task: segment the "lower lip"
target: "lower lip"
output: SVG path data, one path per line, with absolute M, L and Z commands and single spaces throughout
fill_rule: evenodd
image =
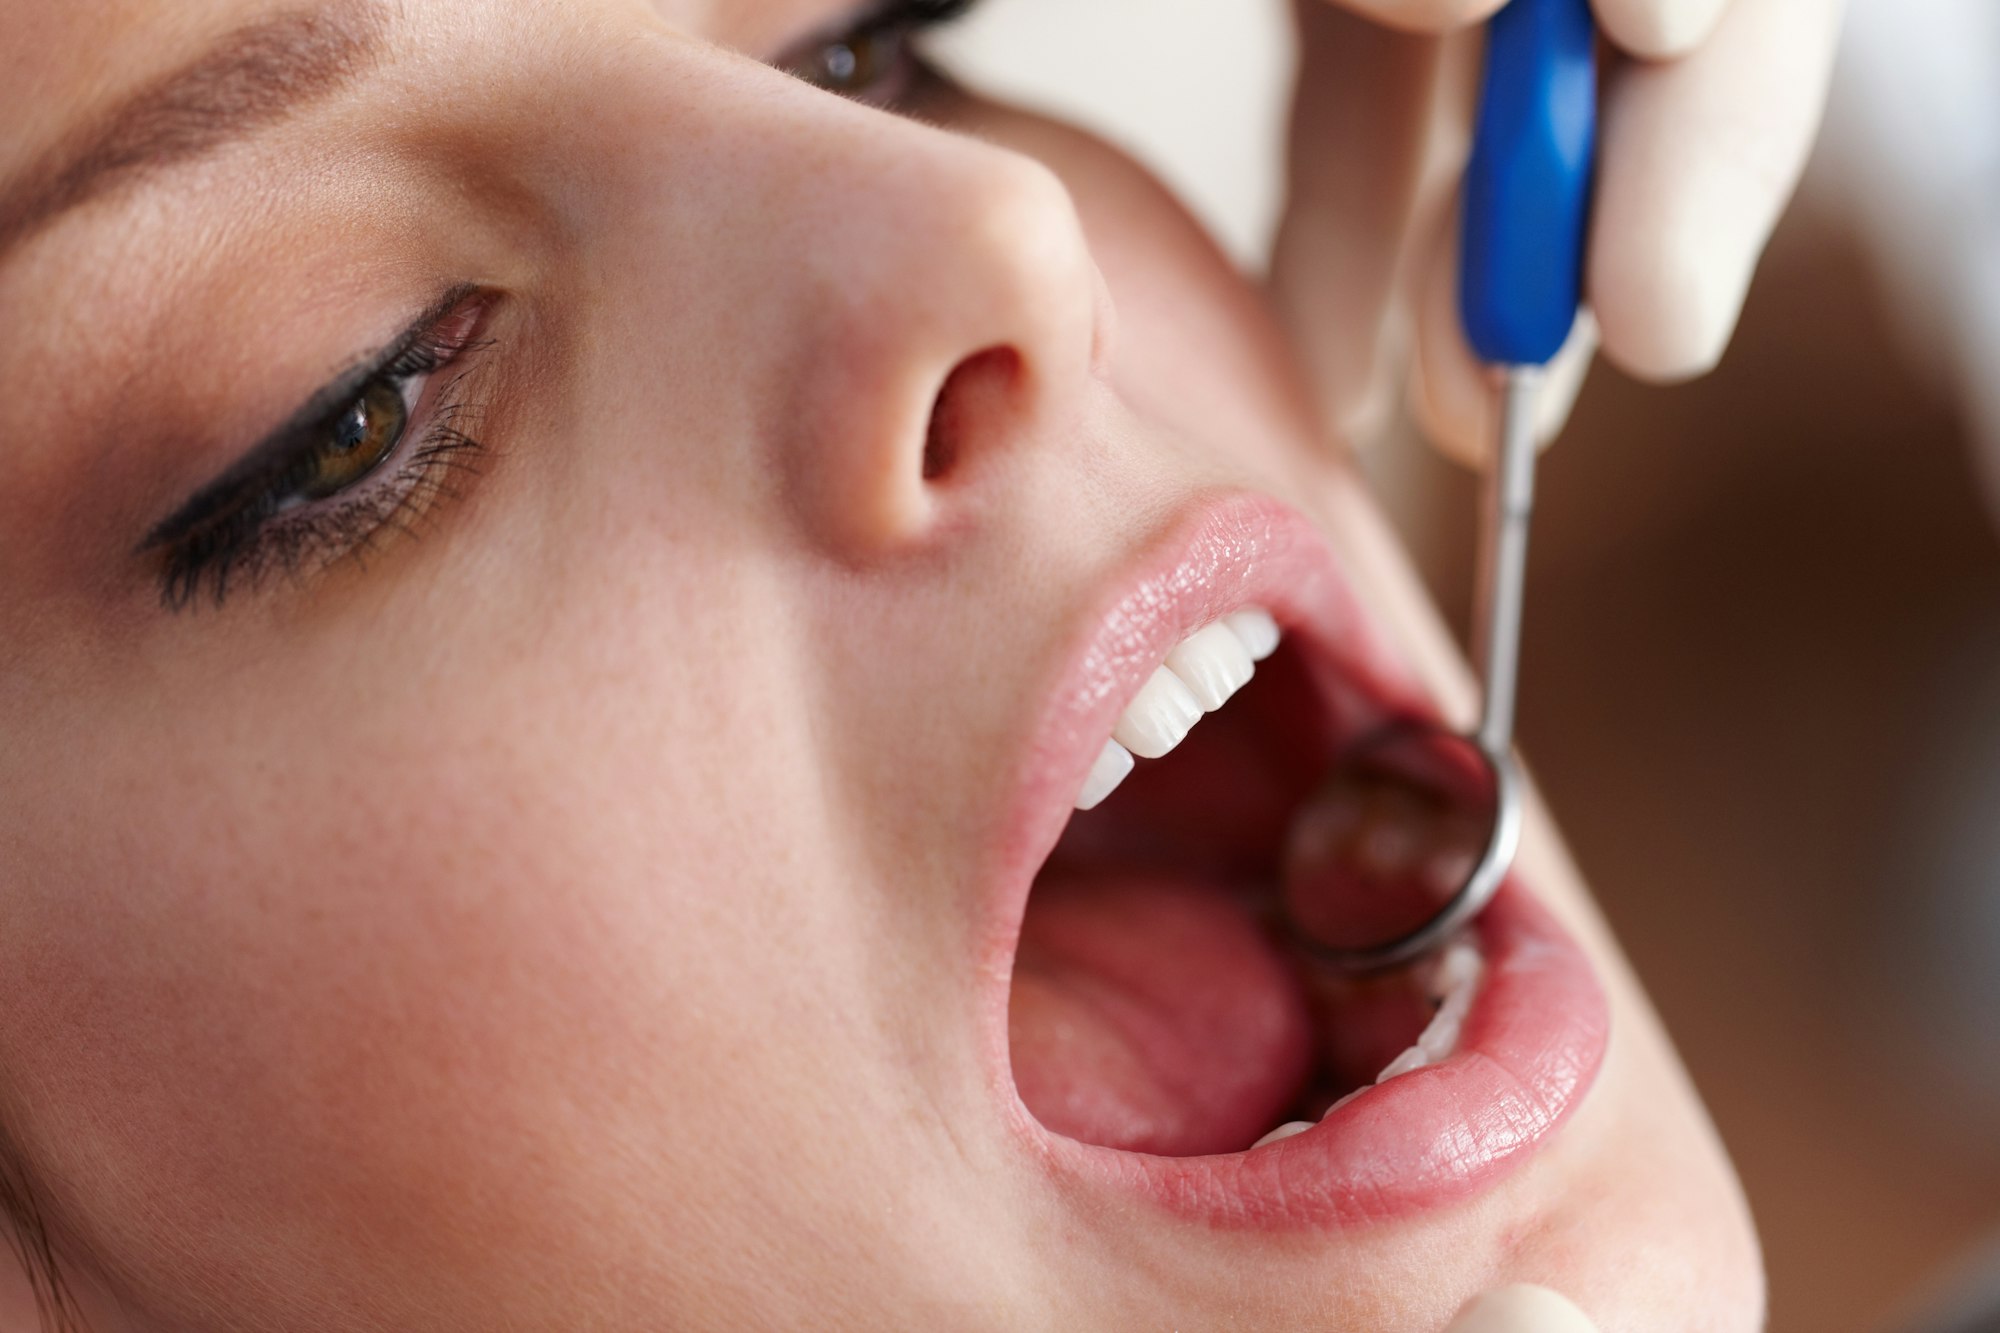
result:
M 1193 1158 L 1156 1157 L 1093 1146 L 1051 1134 L 1020 1109 L 1045 1161 L 1072 1184 L 1129 1198 L 1134 1190 L 1167 1213 L 1222 1227 L 1262 1230 L 1309 1230 L 1348 1227 L 1410 1216 L 1482 1192 L 1524 1162 L 1584 1099 L 1601 1065 L 1609 1037 L 1609 1005 L 1586 955 L 1550 913 L 1516 882 L 1506 884 L 1474 927 L 1487 968 L 1454 1055 L 1366 1090 L 1308 1130 L 1250 1152 Z

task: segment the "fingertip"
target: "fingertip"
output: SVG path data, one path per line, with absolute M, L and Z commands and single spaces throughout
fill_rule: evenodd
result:
M 1418 303 L 1416 347 L 1409 382 L 1409 406 L 1417 426 L 1443 454 L 1471 468 L 1483 468 L 1494 450 L 1493 433 L 1496 426 L 1496 385 L 1490 370 L 1477 359 L 1463 333 L 1456 300 L 1456 226 L 1440 228 Z
M 1491 392 L 1448 371 L 1441 373 L 1427 366 L 1423 357 L 1418 357 L 1410 376 L 1408 405 L 1415 424 L 1427 440 L 1442 454 L 1468 469 L 1481 470 L 1486 466 L 1494 448 L 1488 408 Z
M 1661 383 L 1696 378 L 1716 366 L 1732 337 L 1759 258 L 1801 173 L 1818 122 L 1835 46 L 1839 5 L 1833 0 L 1735 0 L 1724 6 L 1716 32 L 1691 57 L 1670 63 L 1632 67 L 1606 91 L 1600 126 L 1597 182 L 1586 286 L 1600 322 L 1605 355 L 1630 374 Z
M 1327 0 L 1386 26 L 1407 32 L 1429 34 L 1450 32 L 1489 19 L 1507 0 Z
M 1428 440 L 1444 455 L 1473 470 L 1488 468 L 1496 445 L 1499 385 L 1492 371 L 1472 359 L 1426 352 L 1415 360 L 1409 386 L 1409 404 L 1413 419 Z M 1545 449 L 1557 438 L 1569 417 L 1595 358 L 1598 342 L 1595 321 L 1583 310 L 1569 340 L 1547 367 L 1535 403 L 1537 446 Z
M 1641 252 L 1609 240 L 1592 261 L 1589 288 L 1606 356 L 1629 375 L 1658 384 L 1679 383 L 1705 375 L 1718 365 L 1736 328 L 1754 268 L 1756 246 L 1726 226 L 1702 227 L 1685 225 L 1660 228 L 1645 238 L 1652 243 Z
M 1593 0 L 1593 8 L 1607 37 L 1624 52 L 1644 60 L 1665 60 L 1685 56 L 1702 45 L 1717 27 L 1728 0 Z
M 1598 1333 L 1595 1324 L 1569 1300 L 1546 1287 L 1519 1284 L 1483 1293 L 1462 1308 L 1444 1333 Z
M 1574 327 L 1560 352 L 1549 364 L 1536 403 L 1536 426 L 1538 442 L 1543 449 L 1553 442 L 1567 421 L 1595 359 L 1599 341 L 1598 327 L 1592 311 L 1586 308 L 1579 311 Z

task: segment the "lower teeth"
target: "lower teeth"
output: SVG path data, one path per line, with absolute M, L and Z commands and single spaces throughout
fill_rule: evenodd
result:
M 1439 1007 L 1414 1044 L 1395 1057 L 1376 1078 L 1375 1085 L 1448 1057 L 1456 1048 L 1461 1028 L 1483 971 L 1482 961 L 1473 946 L 1462 941 L 1452 944 L 1435 962 L 1425 988 Z
M 1387 1064 L 1370 1086 L 1378 1086 L 1395 1077 L 1440 1061 L 1455 1053 L 1463 1024 L 1484 971 L 1483 960 L 1474 946 L 1463 940 L 1451 944 L 1428 968 L 1421 982 L 1427 995 L 1438 1007 L 1416 1041 Z M 1268 1132 L 1252 1145 L 1253 1149 L 1289 1138 L 1314 1127 L 1314 1121 L 1289 1121 Z M 1352 1090 L 1334 1102 L 1321 1117 L 1321 1121 L 1368 1090 L 1364 1087 Z
M 1294 1136 L 1313 1127 L 1314 1122 L 1306 1121 L 1292 1121 L 1281 1125 L 1267 1133 L 1252 1145 L 1253 1149 Z

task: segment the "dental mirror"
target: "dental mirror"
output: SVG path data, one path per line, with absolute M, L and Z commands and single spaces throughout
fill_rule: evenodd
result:
M 1467 342 L 1500 381 L 1500 445 L 1488 474 L 1475 645 L 1483 689 L 1481 722 L 1471 738 L 1422 722 L 1391 725 L 1352 745 L 1294 818 L 1286 851 L 1281 900 L 1295 936 L 1308 952 L 1343 970 L 1385 969 L 1429 953 L 1483 909 L 1504 879 L 1519 841 L 1523 793 L 1512 745 L 1525 561 L 1536 458 L 1535 401 L 1543 370 L 1568 341 L 1579 309 L 1596 131 L 1596 33 L 1589 0 L 1509 0 L 1489 21 L 1474 144 L 1466 175 L 1457 303 Z
M 1533 405 L 1536 373 L 1518 366 L 1506 371 L 1500 455 L 1487 484 L 1487 526 L 1476 642 L 1482 680 L 1482 718 L 1470 737 L 1416 718 L 1392 722 L 1363 736 L 1337 757 L 1327 777 L 1295 814 L 1289 828 L 1282 867 L 1281 901 L 1296 942 L 1313 957 L 1346 972 L 1390 968 L 1432 952 L 1483 909 L 1505 878 L 1518 845 L 1522 813 L 1521 782 L 1512 743 L 1525 560 L 1535 460 Z

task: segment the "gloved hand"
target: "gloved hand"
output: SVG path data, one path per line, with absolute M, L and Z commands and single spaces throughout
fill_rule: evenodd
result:
M 1444 1333 L 1597 1333 L 1596 1326 L 1568 1300 L 1547 1288 L 1529 1285 L 1515 1285 L 1486 1293 L 1476 1298 L 1460 1311 Z
M 1475 460 L 1492 448 L 1492 393 L 1460 330 L 1456 307 L 1457 195 L 1477 92 L 1480 25 L 1501 0 L 1294 0 L 1301 37 L 1301 68 L 1289 143 L 1289 200 L 1273 259 L 1272 288 L 1316 380 L 1328 426 L 1351 439 L 1367 439 L 1406 382 L 1418 421 L 1448 453 Z M 1595 206 L 1586 264 L 1585 301 L 1595 317 L 1581 320 L 1541 396 L 1545 439 L 1564 418 L 1598 342 L 1614 364 L 1644 379 L 1674 382 L 1712 368 L 1732 334 L 1755 264 L 1796 182 L 1821 117 L 1842 0 L 1592 0 L 1600 27 L 1612 46 L 1603 81 Z

